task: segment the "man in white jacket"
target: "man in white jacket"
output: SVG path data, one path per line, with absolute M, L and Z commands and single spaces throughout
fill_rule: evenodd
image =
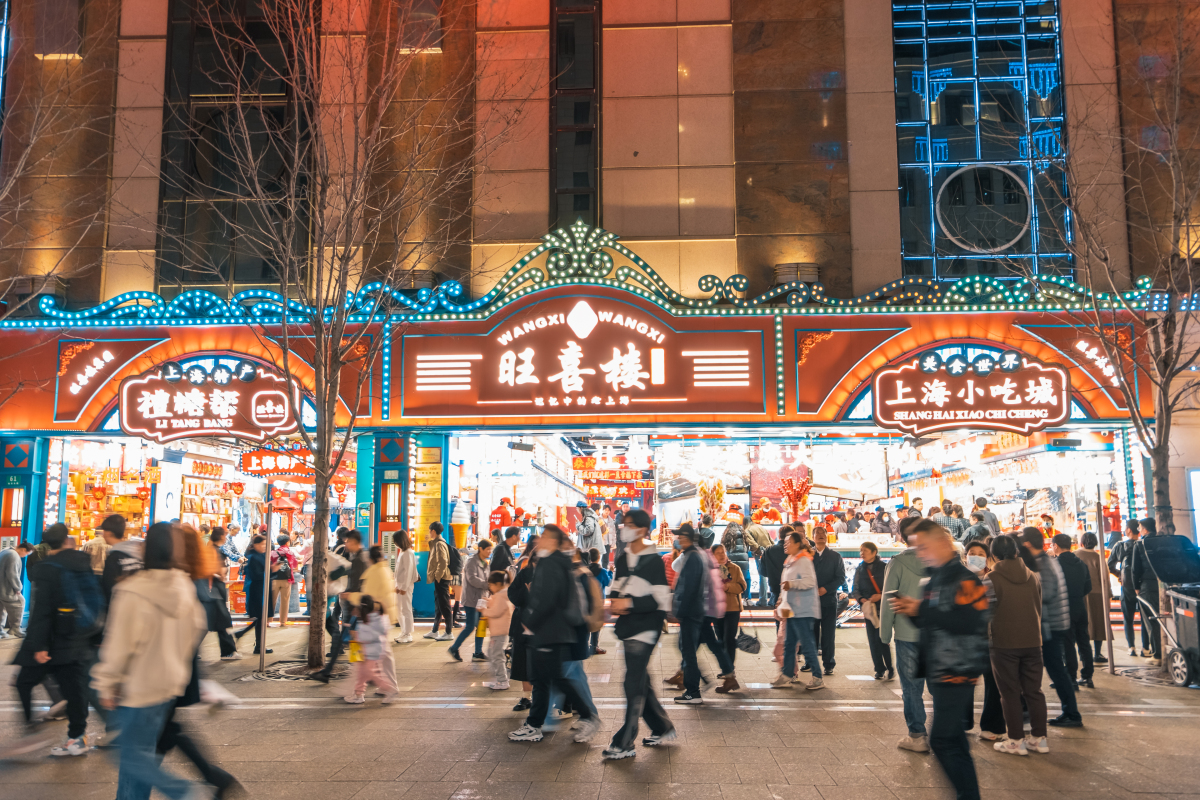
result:
M 92 686 L 97 692 L 104 708 L 117 712 L 111 716 L 120 730 L 120 762 L 117 797 L 131 796 L 137 784 L 156 788 L 172 800 L 197 800 L 205 795 L 198 785 L 163 771 L 155 754 L 155 747 L 175 698 L 182 695 L 189 683 L 197 644 L 207 629 L 207 619 L 197 597 L 195 586 L 185 573 L 173 568 L 174 542 L 169 524 L 159 523 L 152 526 L 145 541 L 144 569 L 121 581 L 114 589 L 99 661 L 92 669 Z

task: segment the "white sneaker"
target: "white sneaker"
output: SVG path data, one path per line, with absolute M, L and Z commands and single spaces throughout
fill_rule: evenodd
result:
M 510 683 L 506 681 L 504 682 L 483 682 L 483 686 L 494 691 L 499 691 L 508 690 L 510 687 Z
M 236 650 L 231 653 L 231 654 L 221 657 L 221 661 L 231 661 L 243 659 L 245 656 Z
M 1035 738 L 1031 736 L 1027 736 L 1024 740 L 1024 744 L 1028 750 L 1034 750 L 1041 754 L 1046 754 L 1050 752 L 1047 737 Z
M 547 716 L 549 720 L 559 721 L 573 718 L 574 714 L 571 712 L 562 711 L 564 710 L 557 708 L 550 711 Z
M 902 737 L 897 744 L 898 748 L 914 752 L 923 753 L 928 753 L 930 749 L 928 744 L 928 740 L 926 736 L 910 736 Z
M 1008 739 L 994 744 L 994 749 L 999 752 L 1021 756 L 1027 756 L 1028 752 L 1024 740 L 1015 740 Z
M 50 750 L 50 755 L 58 757 L 75 756 L 83 756 L 88 754 L 89 748 L 86 735 L 76 738 L 67 740 L 65 744 L 55 747 Z
M 413 642 L 413 637 L 410 635 L 402 635 L 394 640 L 396 644 L 405 644 Z
M 782 672 L 774 678 L 769 684 L 774 688 L 791 688 L 793 679 L 785 675 Z
M 627 758 L 631 758 L 636 756 L 636 750 L 632 747 L 626 750 L 621 750 L 611 745 L 602 752 L 602 758 L 606 760 L 619 760 Z
M 574 737 L 575 743 L 586 743 L 590 741 L 600 729 L 600 720 L 597 716 L 581 721 L 578 726 L 578 731 Z
M 365 699 L 364 695 L 360 694 L 355 694 L 353 695 L 349 695 L 344 697 L 344 701 L 349 704 L 365 704 Z
M 991 742 L 1003 741 L 1007 738 L 1006 734 L 996 734 L 989 731 L 981 731 L 978 736 L 979 740 L 984 741 L 993 741 Z
M 431 631 L 423 635 L 423 639 L 438 640 L 438 635 L 435 631 Z
M 813 677 L 806 686 L 805 688 L 810 691 L 819 690 L 825 688 L 824 686 L 823 679 L 819 677 Z
M 380 702 L 385 705 L 395 703 L 399 698 L 398 693 L 392 693 L 384 696 Z
M 454 637 L 447 633 L 442 634 L 435 637 L 437 641 L 451 641 Z
M 1151 666 L 1157 667 L 1162 665 L 1162 660 L 1158 658 L 1151 657 L 1146 659 L 1146 665 Z
M 543 734 L 541 728 L 536 728 L 525 722 L 521 727 L 509 733 L 508 738 L 513 741 L 525 741 L 536 742 L 543 740 Z

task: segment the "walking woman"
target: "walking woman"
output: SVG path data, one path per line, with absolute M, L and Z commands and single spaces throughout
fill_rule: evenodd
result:
M 394 640 L 398 644 L 412 643 L 414 630 L 413 599 L 414 584 L 420 580 L 411 539 L 404 529 L 393 534 L 393 540 L 398 548 L 394 573 L 397 612 L 402 634 Z
M 514 607 L 511 619 L 515 621 L 509 627 L 511 653 L 510 680 L 522 682 L 523 695 L 513 707 L 513 711 L 527 711 L 531 706 L 532 682 L 528 655 L 529 645 L 529 637 L 524 633 L 523 626 L 519 623 L 524 609 L 530 603 L 529 587 L 532 581 L 536 562 L 536 555 L 539 538 L 532 535 L 519 562 L 520 568 L 507 590 L 508 599 Z
M 197 786 L 187 780 L 162 770 L 154 749 L 176 698 L 183 695 L 190 681 L 197 643 L 207 628 L 205 615 L 196 594 L 196 587 L 185 574 L 174 568 L 175 548 L 174 535 L 168 523 L 152 524 L 145 540 L 143 567 L 115 586 L 99 661 L 92 671 L 92 683 L 105 709 L 114 710 L 120 737 L 117 796 L 122 798 L 147 797 L 153 787 L 172 800 L 201 796 Z
M 787 536 L 784 544 L 787 555 L 783 571 L 781 587 L 783 594 L 779 607 L 779 613 L 785 624 L 785 637 L 782 671 L 770 684 L 776 688 L 790 688 L 792 684 L 798 682 L 796 653 L 798 648 L 802 648 L 806 662 L 811 665 L 812 677 L 805 689 L 816 690 L 824 688 L 820 661 L 817 653 L 815 625 L 821 618 L 821 610 L 817 590 L 817 581 L 811 547 L 800 533 L 794 531 Z
M 742 594 L 745 590 L 746 579 L 739 565 L 729 560 L 724 544 L 715 544 L 712 549 L 712 554 L 718 566 L 725 592 L 726 612 L 723 619 L 715 626 L 718 640 L 728 654 L 730 662 L 734 663 L 736 659 L 738 630 L 742 611 Z
M 979 722 L 980 730 L 979 739 L 986 741 L 1000 741 L 1004 739 L 1006 725 L 1003 713 L 1001 696 L 989 662 L 981 674 L 984 686 L 984 700 Z M 964 552 L 964 564 L 990 587 L 990 577 L 995 565 L 995 560 L 988 545 L 979 539 L 969 542 Z M 964 725 L 967 731 L 974 727 L 974 709 L 972 704 L 967 709 Z
M 462 603 L 465 613 L 465 625 L 448 650 L 454 661 L 462 661 L 459 649 L 469 636 L 474 636 L 474 651 L 472 657 L 472 661 L 487 661 L 486 656 L 483 651 L 483 637 L 476 635 L 480 615 L 477 606 L 488 590 L 489 562 L 493 542 L 483 539 L 478 542 L 477 553 L 467 561 L 463 568 L 462 579 Z
M 1088 633 L 1094 648 L 1093 664 L 1105 664 L 1109 661 L 1102 653 L 1102 645 L 1107 642 L 1107 629 L 1110 624 L 1101 581 L 1109 580 L 1101 553 L 1097 549 L 1099 542 L 1097 535 L 1091 532 L 1085 532 L 1080 538 L 1081 549 L 1074 553 L 1087 566 L 1091 580 L 1091 591 L 1086 597 L 1088 620 Z M 1090 678 L 1086 683 L 1081 679 L 1080 684 L 1092 688 Z
M 879 556 L 877 546 L 872 542 L 867 541 L 860 548 L 861 561 L 855 572 L 851 597 L 857 600 L 865 619 L 866 633 L 875 671 L 874 680 L 893 680 L 895 675 L 890 644 L 886 644 L 881 641 L 879 632 L 880 622 L 880 607 L 886 564 Z
M 205 607 L 210 631 L 218 633 L 221 660 L 236 660 L 244 657 L 238 651 L 231 632 L 232 621 L 228 605 L 228 592 L 225 581 L 228 571 L 228 557 L 223 549 L 227 539 L 227 531 L 219 526 L 211 530 L 207 547 L 212 551 L 215 564 L 215 571 L 207 580 L 197 581 L 202 603 Z
M 1042 655 L 1042 590 L 1039 575 L 1029 570 L 1018 554 L 1017 538 L 1009 535 L 1000 535 L 993 540 L 991 549 L 997 563 L 989 576 L 995 597 L 990 627 L 992 672 L 1000 693 L 1008 739 L 995 742 L 995 749 L 1003 753 L 1026 756 L 1030 747 L 1041 753 L 1048 753 L 1047 728 L 1048 720 L 1046 699 L 1042 689 L 1043 662 Z M 1030 721 L 1031 735 L 1025 738 L 1023 703 L 1027 707 Z
M 246 613 L 249 619 L 249 625 L 233 635 L 238 642 L 253 629 L 255 636 L 254 654 L 259 654 L 265 637 L 262 629 L 265 627 L 263 592 L 264 594 L 267 540 L 265 535 L 257 534 L 252 538 L 250 548 L 246 554 L 246 562 L 243 570 Z M 272 649 L 266 649 L 267 655 L 272 653 Z

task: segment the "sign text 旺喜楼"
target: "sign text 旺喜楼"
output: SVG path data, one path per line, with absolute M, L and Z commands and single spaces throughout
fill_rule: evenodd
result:
M 405 416 L 589 416 L 657 414 L 765 413 L 763 391 L 763 334 L 759 331 L 711 329 L 679 332 L 653 314 L 627 302 L 607 297 L 553 297 L 517 311 L 489 332 L 471 336 L 410 335 L 404 337 L 403 402 Z
M 199 365 L 183 367 L 176 362 L 168 362 L 145 374 L 122 381 L 119 393 L 119 415 L 121 428 L 125 433 L 143 437 L 160 443 L 195 436 L 223 435 L 262 441 L 277 434 L 293 431 L 297 426 L 293 411 L 296 401 L 289 393 L 288 382 L 282 376 L 249 361 L 240 361 L 232 367 L 219 364 L 210 371 Z
M 877 425 L 918 435 L 932 431 L 960 428 L 1007 430 L 1024 435 L 1068 420 L 1070 413 L 1070 386 L 1068 373 L 1062 367 L 1046 364 L 1016 351 L 1005 351 L 997 357 L 984 353 L 968 361 L 966 356 L 956 354 L 943 359 L 936 351 L 929 351 L 898 365 L 877 371 L 873 381 L 874 417 Z

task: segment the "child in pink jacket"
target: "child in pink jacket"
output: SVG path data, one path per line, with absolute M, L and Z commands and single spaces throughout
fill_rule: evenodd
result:
M 487 621 L 489 635 L 487 655 L 491 666 L 493 681 L 482 684 L 486 687 L 495 690 L 508 690 L 509 680 L 504 654 L 509 640 L 509 629 L 514 608 L 507 596 L 508 574 L 502 571 L 494 571 L 489 574 L 488 585 L 490 595 L 482 612 Z

